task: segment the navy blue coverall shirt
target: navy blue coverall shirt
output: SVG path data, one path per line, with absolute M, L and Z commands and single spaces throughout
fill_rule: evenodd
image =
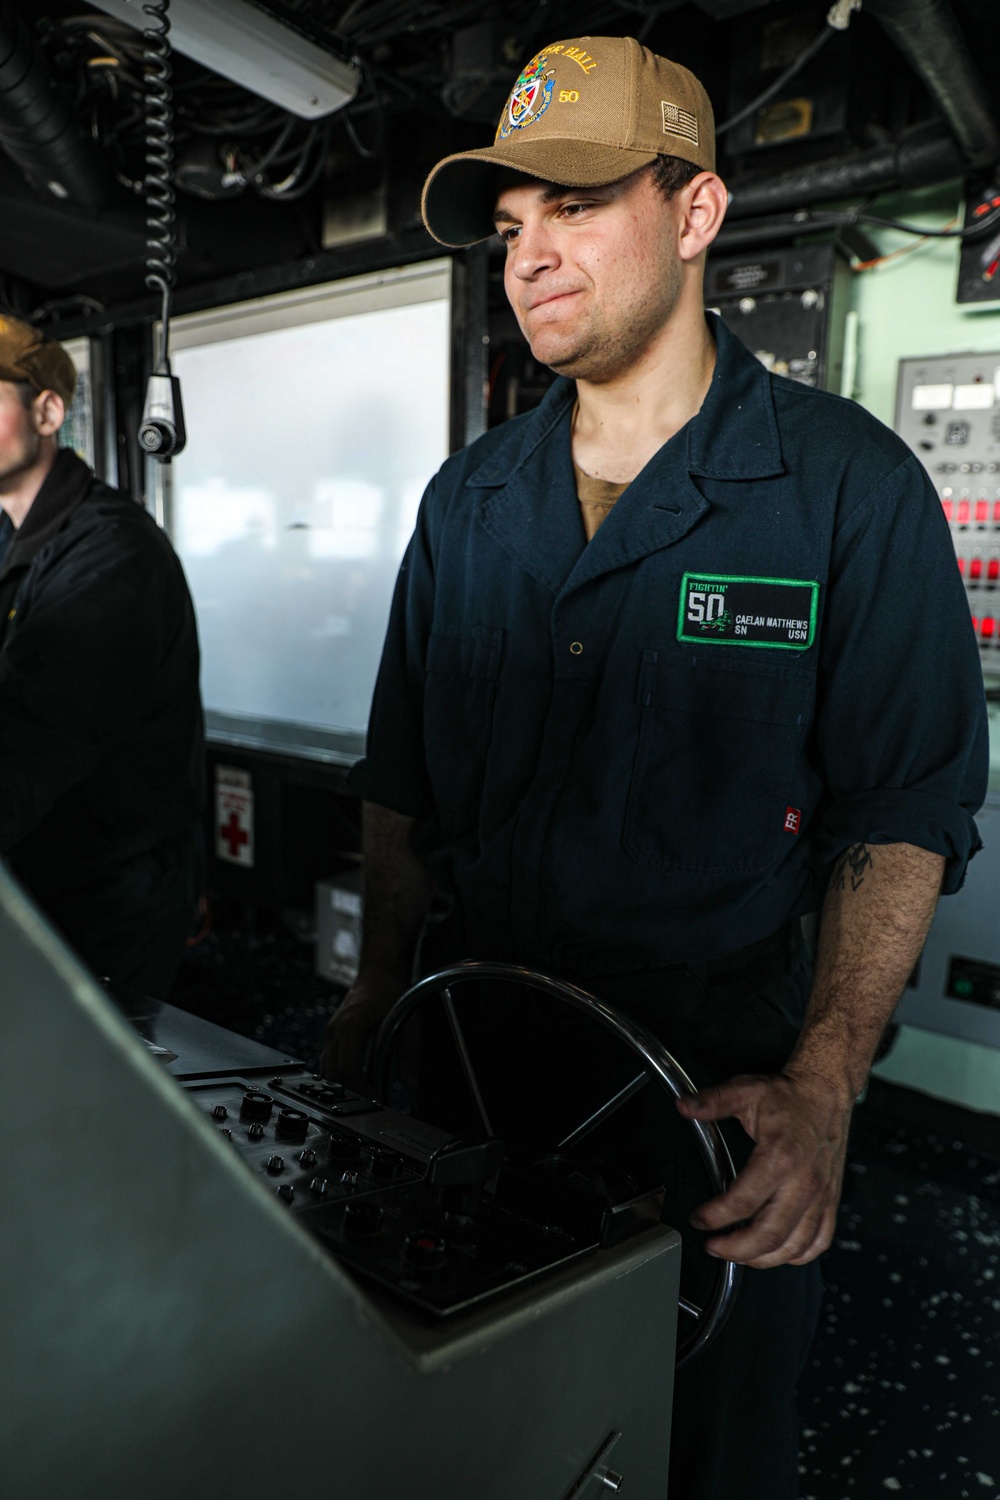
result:
M 957 890 L 978 840 L 974 816 L 985 795 L 988 751 L 982 679 L 969 611 L 939 502 L 920 464 L 899 438 L 854 403 L 769 374 L 716 316 L 710 318 L 719 357 L 701 412 L 662 447 L 625 491 L 589 545 L 585 541 L 571 463 L 572 382 L 559 380 L 536 411 L 510 421 L 448 460 L 429 487 L 399 577 L 372 709 L 367 754 L 351 781 L 364 798 L 420 820 L 415 848 L 455 901 L 460 943 L 468 958 L 509 957 L 570 976 L 622 973 L 720 957 L 759 940 L 821 903 L 825 867 L 850 843 L 908 842 L 946 856 L 945 892 Z

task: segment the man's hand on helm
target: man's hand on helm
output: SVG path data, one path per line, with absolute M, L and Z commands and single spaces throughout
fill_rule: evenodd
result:
M 407 987 L 406 982 L 381 976 L 367 977 L 361 975 L 345 996 L 328 1023 L 320 1070 L 324 1077 L 339 1081 L 363 1093 L 370 1093 L 371 1084 L 365 1070 L 368 1047 L 386 1014 Z

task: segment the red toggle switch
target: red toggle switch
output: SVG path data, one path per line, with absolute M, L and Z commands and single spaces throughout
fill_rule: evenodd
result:
M 994 557 L 990 558 L 988 563 L 987 574 L 988 581 L 993 582 L 1000 580 L 1000 558 Z
M 979 633 L 980 623 L 979 617 L 972 616 L 972 623 L 974 632 L 978 634 Z
M 960 556 L 957 558 L 959 573 L 964 576 L 965 572 L 965 558 Z
M 951 522 L 953 514 L 953 501 L 950 498 L 942 500 L 942 508 L 946 519 Z M 1000 510 L 1000 503 L 998 503 L 998 510 Z
M 976 501 L 975 510 L 975 516 L 976 522 L 985 524 L 988 520 L 989 510 L 988 503 L 984 498 Z
M 982 578 L 982 561 L 981 557 L 977 555 L 972 558 L 970 563 L 969 572 L 970 580 L 976 581 Z
M 1000 525 L 1000 500 L 994 502 L 993 515 L 994 524 Z
M 958 525 L 968 525 L 970 518 L 970 504 L 969 500 L 966 499 L 958 501 L 957 514 Z
M 991 639 L 994 635 L 996 628 L 996 620 L 992 617 L 986 617 L 982 619 L 981 628 L 981 636 L 985 639 Z

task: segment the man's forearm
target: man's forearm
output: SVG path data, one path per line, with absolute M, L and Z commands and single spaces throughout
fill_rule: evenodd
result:
M 822 910 L 814 978 L 805 1024 L 797 1048 L 785 1071 L 791 1075 L 815 1074 L 835 1085 L 848 1105 L 861 1092 L 877 1047 L 922 947 L 938 900 L 945 861 L 940 855 L 903 843 L 886 845 L 854 844 L 836 861 Z
M 750 1160 L 725 1193 L 698 1208 L 691 1222 L 716 1234 L 706 1243 L 707 1252 L 763 1270 L 781 1264 L 805 1264 L 823 1252 L 832 1240 L 842 1183 L 851 1108 L 862 1087 L 880 1037 L 923 944 L 939 893 L 944 859 L 911 845 L 866 846 L 858 843 L 836 862 L 823 908 L 813 988 L 799 1044 L 785 1069 L 776 1076 L 743 1076 L 703 1090 L 695 1098 L 678 1100 L 679 1113 L 695 1121 L 737 1119 L 756 1145 Z
M 359 979 L 388 979 L 407 987 L 410 981 L 415 950 L 434 889 L 433 878 L 412 850 L 410 839 L 415 820 L 376 804 L 366 802 L 363 807 L 364 916 Z

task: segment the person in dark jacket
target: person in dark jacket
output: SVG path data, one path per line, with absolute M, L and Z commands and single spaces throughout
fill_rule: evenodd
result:
M 58 434 L 76 387 L 76 368 L 61 346 L 19 320 L 0 316 L 0 854 L 86 964 L 119 995 L 167 997 L 191 927 L 195 896 L 196 841 L 203 787 L 199 653 L 194 611 L 182 569 L 165 535 L 140 505 L 99 481 L 74 452 L 58 447 Z

